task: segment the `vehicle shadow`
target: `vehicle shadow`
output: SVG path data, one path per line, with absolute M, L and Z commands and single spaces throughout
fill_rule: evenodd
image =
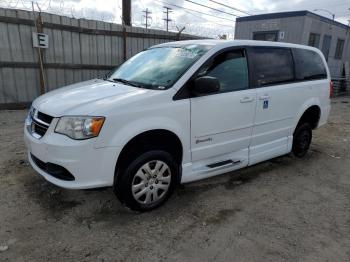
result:
M 174 194 L 165 205 L 151 212 L 145 213 L 135 212 L 123 206 L 116 198 L 111 187 L 91 190 L 69 190 L 60 188 L 48 182 L 32 171 L 24 185 L 27 196 L 39 205 L 44 219 L 56 221 L 67 220 L 71 222 L 86 226 L 90 229 L 95 223 L 107 223 L 109 222 L 127 224 L 134 223 L 143 219 L 151 219 L 155 216 L 163 216 L 165 220 L 187 214 L 190 209 L 192 215 L 196 216 L 197 200 L 201 198 L 201 195 L 222 186 L 226 190 L 236 190 L 253 182 L 266 173 L 273 173 L 275 169 L 290 166 L 294 164 L 296 159 L 290 155 L 285 155 L 256 165 L 232 172 L 200 181 L 187 184 L 181 185 L 175 190 Z M 315 151 L 307 156 L 308 159 L 314 158 L 319 152 Z

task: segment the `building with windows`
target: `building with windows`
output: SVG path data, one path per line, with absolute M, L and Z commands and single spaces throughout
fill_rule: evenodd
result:
M 235 39 L 246 39 L 287 42 L 312 46 L 319 48 L 323 53 L 327 61 L 333 78 L 343 77 L 348 74 L 350 59 L 350 27 L 346 25 L 308 11 L 296 11 L 292 12 L 287 12 L 266 14 L 242 17 L 236 19 L 235 34 Z

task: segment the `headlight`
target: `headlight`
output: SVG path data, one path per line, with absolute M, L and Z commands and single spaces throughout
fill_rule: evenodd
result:
M 73 139 L 86 139 L 98 136 L 101 129 L 103 125 L 105 118 L 103 117 L 87 117 L 73 116 L 71 117 L 61 117 L 56 125 L 55 132 L 65 135 Z
M 34 115 L 34 110 L 33 106 L 31 106 L 28 112 L 25 122 L 26 126 L 29 126 L 30 125 L 32 121 L 31 120 Z

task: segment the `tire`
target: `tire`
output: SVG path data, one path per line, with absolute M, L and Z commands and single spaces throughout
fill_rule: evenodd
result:
M 305 156 L 308 151 L 309 148 L 312 140 L 312 129 L 310 124 L 308 123 L 303 123 L 299 125 L 298 125 L 294 133 L 293 138 L 293 143 L 292 150 L 295 156 L 300 158 Z
M 125 169 L 119 175 L 119 179 L 116 179 L 114 186 L 114 190 L 119 200 L 128 207 L 133 210 L 142 212 L 154 209 L 162 205 L 171 195 L 179 181 L 179 166 L 174 159 L 168 152 L 160 150 L 151 150 L 140 155 L 130 162 Z

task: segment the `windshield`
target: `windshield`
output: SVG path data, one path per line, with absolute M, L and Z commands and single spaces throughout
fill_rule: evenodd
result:
M 195 62 L 212 47 L 208 45 L 196 45 L 192 44 L 190 45 L 157 47 L 145 50 L 132 57 L 109 75 L 109 81 L 118 81 L 145 88 L 158 89 L 166 89 L 172 86 L 186 71 Z

